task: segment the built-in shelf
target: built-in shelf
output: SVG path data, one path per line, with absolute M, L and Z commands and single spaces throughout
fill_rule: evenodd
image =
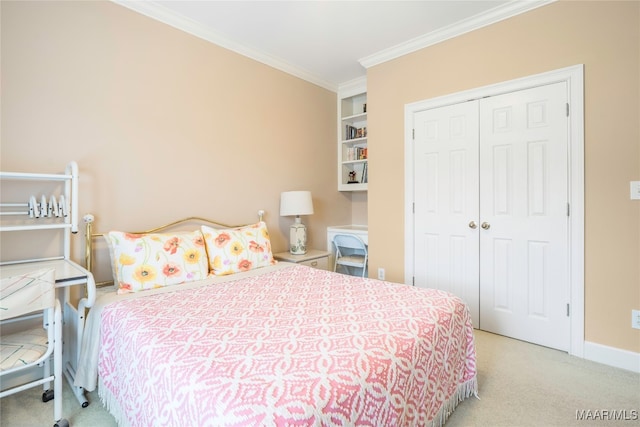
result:
M 368 157 L 367 104 L 366 81 L 362 82 L 340 91 L 338 97 L 338 191 L 366 191 L 368 186 Z

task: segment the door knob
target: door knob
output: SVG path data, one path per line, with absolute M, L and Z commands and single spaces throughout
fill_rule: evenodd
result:
M 485 230 L 488 230 L 490 228 L 490 224 L 488 222 L 484 222 L 481 224 L 481 228 Z
M 470 229 L 476 229 L 477 227 L 477 225 L 475 221 L 471 221 L 468 225 Z

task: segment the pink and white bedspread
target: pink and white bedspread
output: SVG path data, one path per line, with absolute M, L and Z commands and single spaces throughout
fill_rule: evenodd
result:
M 446 292 L 347 276 L 296 265 L 252 277 L 136 298 L 107 305 L 102 311 L 99 369 L 99 395 L 120 425 L 147 426 L 335 426 L 356 425 L 379 426 L 414 426 L 441 425 L 459 401 L 476 393 L 475 347 L 468 308 L 460 299 Z

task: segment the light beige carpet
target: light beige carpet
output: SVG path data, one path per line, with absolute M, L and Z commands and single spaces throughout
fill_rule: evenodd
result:
M 625 427 L 640 426 L 640 374 L 618 369 L 572 357 L 565 353 L 476 330 L 476 338 L 478 365 L 479 399 L 470 398 L 462 402 L 446 423 L 446 427 L 475 426 L 503 426 L 508 427 L 531 426 L 616 426 Z M 4 427 L 29 427 L 53 425 L 53 402 L 43 403 L 39 400 L 42 391 L 38 388 L 5 398 L 0 401 L 0 425 Z M 115 421 L 102 406 L 96 392 L 89 394 L 90 405 L 86 409 L 81 409 L 65 382 L 63 410 L 65 416 L 74 427 L 108 427 L 116 425 Z M 608 421 L 608 417 L 621 419 Z
M 640 426 L 640 374 L 573 357 L 563 352 L 476 330 L 477 363 L 480 400 L 472 398 L 462 402 L 446 423 L 447 427 L 474 426 L 559 426 Z M 625 415 L 633 419 L 613 421 L 604 418 L 586 419 L 586 413 L 597 417 L 605 412 L 617 411 L 617 416 Z M 578 419 L 578 410 L 583 417 Z

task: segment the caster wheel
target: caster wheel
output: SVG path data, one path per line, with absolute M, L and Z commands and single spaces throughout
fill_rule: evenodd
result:
M 81 408 L 85 408 L 89 406 L 89 402 L 88 401 L 84 401 L 81 406 L 83 407 Z
M 54 399 L 54 391 L 52 390 L 46 390 L 42 395 L 42 400 L 43 402 L 47 402 L 53 399 Z
M 70 424 L 69 424 L 68 420 L 64 419 L 60 419 L 56 424 L 55 422 L 54 427 L 69 427 Z

